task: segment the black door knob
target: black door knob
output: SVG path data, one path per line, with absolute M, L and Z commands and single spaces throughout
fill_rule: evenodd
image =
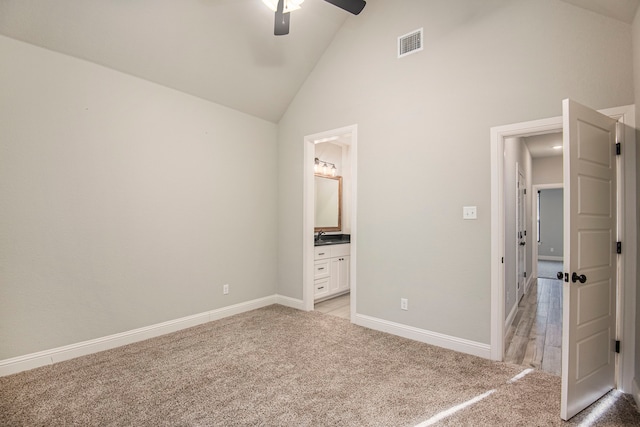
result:
M 557 272 L 557 278 L 560 280 L 562 280 L 564 275 L 563 276 L 563 272 Z
M 587 280 L 586 276 L 583 274 L 584 275 L 579 275 L 575 272 L 573 272 L 572 277 L 572 282 L 574 283 L 578 281 L 581 283 L 585 283 Z
M 520 244 L 519 242 L 520 246 L 525 246 L 526 244 L 526 242 L 520 242 Z

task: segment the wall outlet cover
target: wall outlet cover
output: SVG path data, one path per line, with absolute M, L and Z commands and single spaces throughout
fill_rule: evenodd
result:
M 477 218 L 477 207 L 475 206 L 467 206 L 463 207 L 463 219 L 468 220 L 478 219 Z

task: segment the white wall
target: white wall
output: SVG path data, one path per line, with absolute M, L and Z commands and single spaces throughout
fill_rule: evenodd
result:
M 274 294 L 276 290 L 277 244 L 276 129 L 275 125 L 163 87 L 89 63 L 0 36 L 0 232 L 0 360 L 117 333 Z M 231 284 L 231 294 L 222 297 L 222 284 Z
M 534 185 L 555 184 L 559 184 L 563 183 L 563 171 L 562 156 L 555 156 L 551 157 L 533 158 L 532 163 L 532 177 Z
M 279 293 L 296 298 L 302 297 L 302 218 L 303 136 L 352 124 L 358 124 L 357 313 L 482 343 L 490 342 L 490 155 L 489 132 L 490 127 L 561 115 L 561 99 L 569 97 L 597 109 L 633 103 L 631 26 L 556 0 L 456 0 L 407 0 L 400 2 L 369 2 L 361 15 L 348 19 L 285 114 L 279 126 Z M 420 27 L 425 29 L 425 50 L 400 60 L 396 59 L 396 37 Z M 462 206 L 478 206 L 478 221 L 463 221 Z M 409 311 L 400 310 L 399 298 L 409 298 Z

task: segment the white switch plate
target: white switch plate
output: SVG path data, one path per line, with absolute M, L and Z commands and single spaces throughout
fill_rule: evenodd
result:
M 477 207 L 475 206 L 467 206 L 463 207 L 463 219 L 468 220 L 478 219 L 477 218 Z

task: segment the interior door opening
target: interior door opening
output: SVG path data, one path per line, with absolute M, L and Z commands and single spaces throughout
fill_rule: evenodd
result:
M 505 181 L 515 174 L 516 178 L 514 190 L 505 187 L 504 203 L 513 203 L 513 207 L 506 207 L 505 247 L 513 246 L 517 257 L 505 257 L 506 263 L 515 262 L 515 269 L 505 265 L 506 276 L 504 284 L 506 318 L 505 323 L 504 361 L 542 370 L 559 376 L 561 367 L 562 297 L 562 284 L 557 279 L 557 272 L 562 270 L 561 262 L 542 261 L 542 268 L 538 268 L 538 250 L 542 243 L 540 235 L 539 189 L 562 186 L 562 150 L 553 147 L 562 146 L 562 135 L 559 131 L 534 135 L 520 135 L 505 140 L 505 162 L 514 161 L 515 167 L 505 166 Z M 561 256 L 562 250 L 555 239 L 547 242 L 546 235 L 556 238 L 557 222 L 562 223 L 562 217 L 558 216 L 555 224 L 547 224 L 544 242 L 554 246 L 553 251 Z M 515 215 L 515 232 L 509 232 L 510 222 L 508 217 Z M 515 196 L 509 197 L 511 191 L 515 191 Z M 515 298 L 508 297 L 515 292 Z M 554 272 L 546 271 L 555 268 Z
M 506 309 L 505 304 L 505 255 L 508 250 L 505 245 L 505 162 L 505 146 L 510 138 L 524 137 L 563 131 L 563 117 L 552 118 L 491 128 L 492 168 L 492 255 L 491 274 L 492 278 L 491 343 L 491 357 L 495 360 L 502 360 L 504 354 Z M 619 121 L 622 130 L 619 134 L 628 157 L 618 158 L 619 165 L 617 181 L 619 185 L 615 187 L 616 197 L 618 201 L 618 214 L 617 223 L 621 233 L 632 246 L 631 253 L 623 253 L 618 259 L 619 280 L 617 288 L 619 303 L 616 308 L 616 317 L 619 318 L 617 336 L 622 336 L 633 348 L 635 341 L 635 325 L 633 320 L 635 311 L 635 278 L 636 270 L 633 262 L 625 262 L 626 259 L 635 260 L 635 202 L 636 198 L 635 185 L 635 134 L 634 130 L 635 107 L 628 106 L 609 109 L 601 112 Z M 615 376 L 618 390 L 628 393 L 632 391 L 632 379 L 634 375 L 633 354 L 623 349 L 616 357 L 618 361 L 618 368 Z M 570 193 L 570 189 L 565 188 L 565 199 Z
M 315 309 L 327 314 L 350 319 L 354 318 L 356 306 L 356 246 L 357 141 L 357 125 L 345 127 L 307 136 L 304 141 L 304 154 L 303 259 L 303 302 L 305 310 L 310 311 Z

